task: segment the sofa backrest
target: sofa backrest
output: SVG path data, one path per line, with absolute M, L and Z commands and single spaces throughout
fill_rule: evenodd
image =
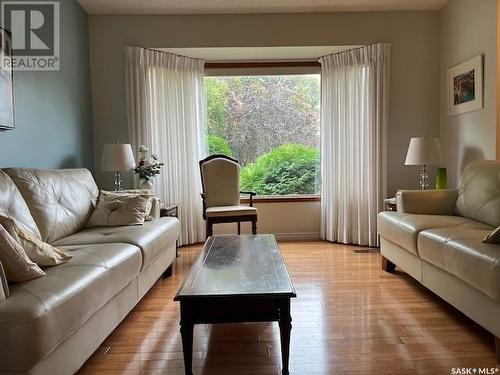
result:
M 456 214 L 496 227 L 500 226 L 500 161 L 479 160 L 470 163 L 465 169 L 463 175 L 456 206 Z
M 37 226 L 23 197 L 11 178 L 4 172 L 0 170 L 0 215 L 8 217 L 14 220 L 21 225 L 38 239 L 41 238 L 40 233 Z
M 8 168 L 4 170 L 12 179 L 18 188 L 27 204 L 41 235 L 42 240 L 50 243 L 60 238 L 64 237 L 82 229 L 86 223 L 97 201 L 98 195 L 98 188 L 90 172 L 86 169 L 46 170 Z

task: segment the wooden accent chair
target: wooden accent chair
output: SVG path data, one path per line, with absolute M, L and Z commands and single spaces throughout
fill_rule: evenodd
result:
M 256 194 L 253 192 L 246 192 L 240 191 L 240 186 L 239 181 L 241 168 L 238 161 L 225 155 L 216 154 L 208 157 L 199 162 L 203 193 L 201 194 L 203 202 L 203 217 L 206 222 L 206 234 L 207 238 L 213 234 L 213 224 L 220 223 L 238 222 L 238 235 L 241 231 L 240 222 L 252 222 L 252 234 L 257 234 L 257 210 L 253 205 L 253 198 Z M 240 194 L 248 194 L 250 198 L 250 203 L 248 207 L 240 204 Z

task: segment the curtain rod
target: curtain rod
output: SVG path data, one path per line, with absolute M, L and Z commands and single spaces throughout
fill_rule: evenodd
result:
M 205 69 L 227 69 L 250 68 L 284 68 L 291 67 L 289 68 L 306 67 L 313 67 L 317 68 L 321 67 L 319 61 L 251 61 L 247 62 L 205 62 Z
M 228 69 L 251 68 L 297 68 L 304 67 L 321 68 L 321 63 L 317 60 L 289 61 L 245 61 L 211 62 L 205 62 L 204 67 L 207 69 Z M 341 54 L 365 48 L 368 45 L 361 45 L 361 46 L 333 53 L 334 54 Z M 162 53 L 171 54 L 181 57 L 187 57 L 182 55 L 153 48 L 141 47 L 142 48 Z M 196 60 L 201 58 L 192 58 Z

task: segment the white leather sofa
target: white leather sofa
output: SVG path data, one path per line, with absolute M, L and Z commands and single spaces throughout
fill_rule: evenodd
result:
M 65 264 L 44 269 L 47 275 L 27 282 L 8 285 L 0 274 L 0 374 L 28 373 L 33 374 L 70 374 L 75 373 L 153 285 L 164 272 L 169 271 L 175 258 L 175 250 L 179 224 L 176 218 L 158 218 L 141 226 L 84 228 L 85 224 L 95 205 L 98 197 L 98 189 L 90 172 L 84 169 L 62 170 L 2 169 L 0 173 L 0 213 L 9 215 L 25 226 L 32 234 L 57 247 L 71 252 L 73 258 Z
M 460 190 L 428 191 L 401 191 L 397 193 L 397 212 L 381 212 L 378 217 L 378 228 L 381 242 L 382 266 L 387 271 L 393 271 L 396 265 L 466 315 L 492 333 L 495 337 L 498 357 L 500 349 L 500 245 L 483 243 L 482 239 L 500 224 L 500 161 L 483 161 L 472 162 L 465 168 Z

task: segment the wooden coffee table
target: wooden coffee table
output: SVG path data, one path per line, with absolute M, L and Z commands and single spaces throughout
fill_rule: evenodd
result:
M 191 375 L 192 368 L 193 324 L 204 324 L 278 321 L 280 330 L 283 374 L 288 374 L 289 352 L 291 327 L 290 298 L 296 297 L 295 290 L 285 265 L 274 235 L 243 235 L 239 236 L 212 236 L 206 242 L 203 250 L 193 265 L 191 270 L 174 299 L 180 301 L 181 315 L 180 326 L 184 357 L 185 373 Z

